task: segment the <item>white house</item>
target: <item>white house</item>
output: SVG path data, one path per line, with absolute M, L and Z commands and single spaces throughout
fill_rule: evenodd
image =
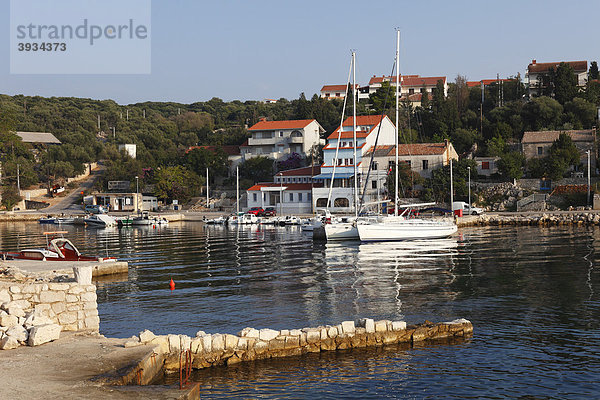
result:
M 320 166 L 311 166 L 301 168 L 283 171 L 274 176 L 274 182 L 270 183 L 260 183 L 250 187 L 247 191 L 247 203 L 249 208 L 254 207 L 275 207 L 278 214 L 308 214 L 312 212 L 312 189 L 322 187 L 322 181 L 313 181 L 313 176 L 318 175 L 321 171 Z
M 411 101 L 417 98 L 410 96 L 419 93 L 423 93 L 427 92 L 431 99 L 434 89 L 436 88 L 438 81 L 442 81 L 444 89 L 444 96 L 447 96 L 448 86 L 446 77 L 442 76 L 436 77 L 422 77 L 418 75 L 400 75 L 400 97 L 405 99 L 407 95 Z M 374 76 L 369 80 L 369 94 L 375 93 L 381 87 L 383 82 L 389 82 L 391 86 L 395 88 L 396 84 L 396 76 Z M 418 99 L 420 103 L 420 97 Z
M 321 98 L 332 99 L 344 99 L 346 95 L 349 86 L 341 84 L 343 85 L 325 85 L 321 88 L 320 95 Z M 359 84 L 356 84 L 356 88 L 358 89 Z
M 297 153 L 305 157 L 320 144 L 324 144 L 324 140 L 320 139 L 320 134 L 326 132 L 323 128 L 315 119 L 299 120 L 269 121 L 263 119 L 247 130 L 253 135 L 240 147 L 242 159 L 246 160 L 253 157 L 262 156 L 277 160 L 281 160 L 286 158 L 293 153 Z
M 499 172 L 497 164 L 501 157 L 474 157 L 474 160 L 477 164 L 477 175 L 486 176 L 488 177 Z
M 328 137 L 328 142 L 323 151 L 324 162 L 321 167 L 321 173 L 313 178 L 324 182 L 324 187 L 313 189 L 313 197 L 316 207 L 323 208 L 327 207 L 330 183 L 333 177 L 333 187 L 329 209 L 333 211 L 352 211 L 355 197 L 354 188 L 354 150 L 356 146 L 358 182 L 359 190 L 362 184 L 361 173 L 361 165 L 365 152 L 375 145 L 376 136 L 379 132 L 378 144 L 384 145 L 395 143 L 395 126 L 387 116 L 374 115 L 372 116 L 356 116 L 356 144 L 354 140 L 353 116 L 348 118 L 342 123 L 342 129 L 338 128 Z
M 118 147 L 119 151 L 125 151 L 131 158 L 136 159 L 136 151 L 137 147 L 136 144 L 120 144 Z
M 538 95 L 541 90 L 549 84 L 549 75 L 550 69 L 555 69 L 559 66 L 561 62 L 557 62 L 539 63 L 534 59 L 528 66 L 525 78 L 525 82 L 528 87 L 530 95 Z M 588 74 L 588 68 L 587 61 L 566 61 L 565 63 L 569 64 L 573 69 L 577 77 L 579 87 L 583 87 L 587 84 Z

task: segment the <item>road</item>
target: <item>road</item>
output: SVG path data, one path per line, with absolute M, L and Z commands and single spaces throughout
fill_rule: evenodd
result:
M 39 211 L 50 214 L 85 214 L 80 200 L 81 192 L 91 189 L 94 185 L 95 181 L 102 175 L 104 168 L 103 166 L 99 165 L 97 169 L 93 170 L 90 176 L 85 180 L 81 182 L 79 187 L 60 200 L 59 202 Z

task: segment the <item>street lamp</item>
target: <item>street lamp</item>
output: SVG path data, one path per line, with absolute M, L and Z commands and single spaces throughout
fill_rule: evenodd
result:
M 469 212 L 471 212 L 471 187 L 470 170 L 470 166 L 467 167 L 468 171 L 468 196 L 469 208 Z
M 135 200 L 136 208 L 136 213 L 139 213 L 139 206 L 138 202 L 139 196 L 139 178 L 140 177 L 136 176 L 136 202 Z

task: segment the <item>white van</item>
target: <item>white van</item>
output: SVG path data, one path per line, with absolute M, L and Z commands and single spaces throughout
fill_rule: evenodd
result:
M 479 215 L 483 213 L 484 211 L 482 208 L 470 206 L 465 202 L 459 201 L 457 202 L 453 202 L 452 205 L 452 211 L 459 210 L 463 210 L 463 215 Z

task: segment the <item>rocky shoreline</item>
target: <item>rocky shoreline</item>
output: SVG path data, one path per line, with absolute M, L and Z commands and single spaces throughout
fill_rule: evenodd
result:
M 577 212 L 548 212 L 513 214 L 487 214 L 457 218 L 456 220 L 458 227 L 479 226 L 500 226 L 504 225 L 517 226 L 553 226 L 566 225 L 589 226 L 600 224 L 600 213 L 595 211 L 579 211 Z

